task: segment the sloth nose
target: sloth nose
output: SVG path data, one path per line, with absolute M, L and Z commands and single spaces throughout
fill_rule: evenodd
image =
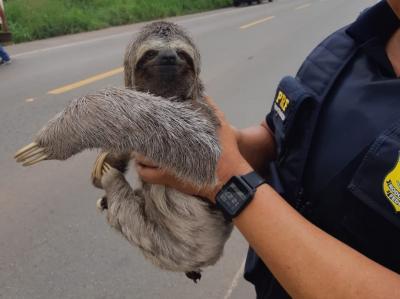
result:
M 177 56 L 176 52 L 170 49 L 166 50 L 164 50 L 159 53 L 159 60 L 161 64 L 175 64 L 177 60 Z

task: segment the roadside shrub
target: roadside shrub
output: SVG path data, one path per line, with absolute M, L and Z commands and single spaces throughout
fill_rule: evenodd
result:
M 5 0 L 5 8 L 10 29 L 12 32 L 15 43 L 46 38 L 61 35 L 99 29 L 107 27 L 132 23 L 202 11 L 229 6 L 232 0 Z

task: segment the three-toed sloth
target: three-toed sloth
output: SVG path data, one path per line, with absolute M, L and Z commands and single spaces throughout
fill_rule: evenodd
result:
M 18 151 L 15 158 L 24 165 L 31 165 L 43 160 L 64 160 L 86 149 L 101 148 L 102 152 L 97 159 L 92 178 L 95 185 L 105 190 L 106 195 L 99 204 L 106 211 L 109 224 L 117 230 L 131 243 L 139 247 L 146 258 L 162 269 L 186 273 L 188 277 L 195 281 L 200 278 L 201 268 L 215 264 L 222 254 L 224 245 L 232 230 L 232 224 L 226 221 L 220 211 L 201 199 L 164 186 L 141 182 L 141 188 L 133 190 L 123 175 L 132 153 L 140 153 L 158 165 L 171 171 L 179 178 L 189 181 L 199 187 L 216 183 L 215 171 L 220 152 L 217 135 L 218 119 L 205 100 L 203 85 L 200 79 L 200 55 L 192 40 L 182 28 L 169 22 L 155 22 L 144 27 L 135 40 L 128 45 L 124 58 L 125 88 L 107 88 L 73 100 L 64 110 L 53 118 L 37 135 L 34 142 Z

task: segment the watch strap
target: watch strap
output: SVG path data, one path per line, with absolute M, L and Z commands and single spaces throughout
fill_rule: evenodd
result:
M 250 203 L 254 196 L 257 187 L 266 182 L 263 178 L 254 171 L 253 171 L 245 175 L 232 177 L 222 188 L 218 193 L 216 197 L 216 207 L 221 210 L 226 220 L 231 221 L 234 217 L 238 216 L 245 207 Z M 230 187 L 235 180 L 237 185 L 242 192 L 241 193 L 244 197 L 233 200 L 235 196 L 229 195 L 228 194 L 233 191 Z M 240 183 L 244 187 L 240 188 Z M 247 189 L 247 193 L 243 191 Z
M 253 171 L 240 177 L 252 188 L 255 189 L 262 184 L 266 182 L 265 179 L 260 176 L 257 172 Z

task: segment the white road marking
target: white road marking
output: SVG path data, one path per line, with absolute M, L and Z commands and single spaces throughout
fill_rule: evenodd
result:
M 33 102 L 35 99 L 36 98 L 29 98 L 25 100 L 27 103 Z
M 298 10 L 306 8 L 312 5 L 310 4 L 312 3 L 307 3 L 309 4 L 305 4 L 295 8 L 295 10 Z
M 245 259 L 244 259 L 240 267 L 234 277 L 231 284 L 226 293 L 224 297 L 224 299 L 228 299 L 231 297 L 232 293 L 237 286 L 240 278 L 244 271 L 245 263 Z

